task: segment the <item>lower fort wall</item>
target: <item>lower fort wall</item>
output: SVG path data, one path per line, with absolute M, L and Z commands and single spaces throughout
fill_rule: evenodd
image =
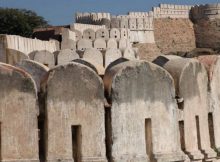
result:
M 11 49 L 22 52 L 23 53 L 27 55 L 32 52 L 38 50 L 46 50 L 52 52 L 59 50 L 59 46 L 58 46 L 56 41 L 55 40 L 47 41 L 43 41 L 36 39 L 25 38 L 20 36 L 12 35 L 0 35 L 0 61 L 5 62 L 6 62 L 7 57 L 7 53 L 6 49 Z

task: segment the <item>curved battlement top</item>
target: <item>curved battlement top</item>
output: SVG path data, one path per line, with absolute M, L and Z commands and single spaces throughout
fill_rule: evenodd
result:
M 84 12 L 86 13 L 79 13 L 79 12 L 75 14 L 76 18 L 76 19 L 80 19 L 89 18 L 94 21 L 101 20 L 102 19 L 106 19 L 110 20 L 111 16 L 110 17 L 110 13 L 90 13 Z

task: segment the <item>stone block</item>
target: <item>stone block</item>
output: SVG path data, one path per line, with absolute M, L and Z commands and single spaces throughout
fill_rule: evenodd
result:
M 99 50 L 92 48 L 90 49 L 85 50 L 84 54 L 83 55 L 83 59 L 84 59 L 88 60 L 94 64 L 99 64 L 97 65 L 103 66 L 104 62 L 103 64 L 103 55 Z
M 57 64 L 59 65 L 66 64 L 70 62 L 75 59 L 78 59 L 79 58 L 79 54 L 75 51 L 77 50 L 66 49 L 64 50 L 59 51 L 57 58 Z
M 162 162 L 169 161 L 185 161 L 185 154 L 180 149 L 180 145 L 178 133 L 178 126 L 176 122 L 177 114 L 177 106 L 174 97 L 174 83 L 172 78 L 169 73 L 158 66 L 152 64 L 144 61 L 128 61 L 112 67 L 106 71 L 104 78 L 104 83 L 106 95 L 111 101 L 111 107 L 107 114 L 108 120 L 112 122 L 106 126 L 112 130 L 107 133 L 107 146 L 108 150 L 111 150 L 110 161 L 133 161 L 137 162 L 148 161 L 158 161 Z M 164 90 L 160 90 L 162 86 Z
M 121 40 L 123 37 L 124 39 L 128 39 L 128 29 L 124 28 L 123 27 L 120 31 L 121 35 L 120 36 Z
M 110 31 L 110 38 L 114 38 L 115 40 L 119 40 L 120 38 L 121 33 L 120 32 L 117 28 L 112 28 Z
M 23 60 L 17 64 L 16 63 L 16 67 L 17 67 L 24 70 L 25 71 L 29 73 L 35 82 L 35 83 L 37 87 L 38 92 L 40 92 L 40 87 L 42 82 L 45 78 L 49 70 L 50 69 L 46 66 L 38 62 L 36 62 L 32 60 Z
M 124 50 L 123 57 L 128 59 L 131 60 L 136 60 L 136 56 L 134 50 L 131 48 L 127 48 Z
M 118 47 L 118 43 L 114 38 L 110 38 L 107 43 L 107 48 L 110 49 L 117 49 Z
M 13 65 L 14 65 L 19 62 L 25 59 L 29 59 L 28 55 L 22 52 L 12 49 L 6 48 L 6 63 Z
M 6 64 L 0 63 L 0 111 L 2 115 L 0 119 L 1 133 L 1 148 L 0 152 L 1 156 L 1 161 L 7 161 L 20 162 L 24 161 L 33 162 L 39 162 L 38 147 L 38 121 L 39 109 L 37 105 L 37 89 L 34 81 L 29 74 L 24 71 L 20 69 Z
M 99 50 L 103 50 L 107 48 L 107 45 L 105 39 L 101 38 L 97 38 L 94 42 L 94 48 L 98 49 Z
M 96 38 L 101 38 L 105 40 L 108 40 L 109 38 L 109 33 L 108 29 L 100 29 L 96 31 Z
M 182 137 L 181 142 L 181 148 L 187 153 L 191 160 L 205 160 L 207 161 L 215 159 L 217 155 L 216 155 L 215 151 L 211 149 L 208 118 L 208 90 L 207 92 L 208 78 L 207 73 L 205 67 L 195 59 L 184 59 L 172 59 L 167 62 L 163 67 L 173 76 L 175 84 L 176 92 L 176 97 L 180 101 L 178 105 L 181 111 L 182 109 L 183 119 L 179 119 L 179 123 L 182 128 L 180 135 Z
M 96 36 L 95 35 L 95 31 L 92 29 L 87 29 L 83 31 L 83 39 L 95 40 Z
M 68 162 L 79 161 L 91 162 L 92 161 L 107 162 L 105 144 L 105 128 L 104 93 L 102 80 L 92 69 L 84 65 L 77 63 L 69 63 L 69 64 L 58 66 L 50 71 L 49 74 L 47 84 L 47 99 L 46 103 L 47 113 L 47 134 L 46 143 L 47 147 L 46 154 L 46 161 L 61 161 L 68 160 Z M 62 85 L 62 88 L 57 88 L 57 85 Z
M 33 56 L 33 60 L 43 64 L 48 67 L 51 68 L 55 66 L 55 59 L 54 54 L 44 50 L 45 51 L 35 51 L 33 54 L 32 52 Z
M 121 51 L 118 49 L 108 49 L 105 54 L 105 60 L 104 58 L 105 62 L 105 68 L 107 68 L 110 63 L 122 57 Z
M 78 41 L 77 44 L 77 49 L 83 51 L 84 51 L 89 48 L 93 48 L 93 42 L 90 40 L 86 39 L 82 39 Z

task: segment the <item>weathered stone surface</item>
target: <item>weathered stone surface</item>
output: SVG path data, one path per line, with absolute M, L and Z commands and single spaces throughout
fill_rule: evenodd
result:
M 37 62 L 30 60 L 22 60 L 20 63 L 16 64 L 16 67 L 20 67 L 18 68 L 22 69 L 30 74 L 34 80 L 38 90 L 39 93 L 40 90 L 41 82 L 44 80 L 49 70 L 50 69 L 46 66 L 38 62 Z
M 195 33 L 194 34 L 193 23 L 188 19 L 171 19 L 165 18 L 161 19 L 155 19 L 154 22 L 154 30 L 155 40 L 157 45 L 164 55 L 170 52 L 174 52 L 181 51 L 185 52 L 193 50 L 196 46 Z
M 124 39 L 128 39 L 128 30 L 126 28 L 122 28 L 120 31 L 121 35 L 120 36 L 121 40 L 123 37 Z
M 93 48 L 93 45 L 91 40 L 86 39 L 82 39 L 78 41 L 77 45 L 77 49 L 83 51 L 84 51 L 89 48 Z
M 61 47 L 62 51 L 64 49 L 76 49 L 76 42 L 78 38 L 76 40 L 76 36 L 75 32 L 72 31 L 66 28 L 63 28 L 62 31 L 62 38 Z
M 219 42 L 220 36 L 220 29 L 219 25 L 220 23 L 220 19 L 200 19 L 200 20 L 195 22 L 194 25 L 195 32 L 196 42 L 198 48 L 207 48 L 220 49 L 220 40 Z
M 131 48 L 126 48 L 123 54 L 123 57 L 128 59 L 131 60 L 135 60 L 136 58 L 134 50 Z
M 109 102 L 111 102 L 111 110 L 108 111 L 108 117 L 107 121 L 112 121 L 108 123 L 107 128 L 111 128 L 111 131 L 107 132 L 107 146 L 108 150 L 112 150 L 107 154 L 111 160 L 116 162 L 121 161 L 129 162 L 130 161 L 140 162 L 147 161 L 149 162 L 155 160 L 162 162 L 169 161 L 180 161 L 184 160 L 185 156 L 181 151 L 178 133 L 177 118 L 177 106 L 175 102 L 174 85 L 173 80 L 168 72 L 157 66 L 147 62 L 141 61 L 129 61 L 112 67 L 105 73 L 104 82 L 106 92 Z
M 138 55 L 140 58 L 141 59 L 146 60 L 151 62 L 152 61 L 156 58 L 161 55 L 161 51 L 160 50 L 157 46 L 156 44 L 137 44 L 133 46 L 137 48 L 138 48 Z
M 19 36 L 15 35 L 12 35 L 0 34 L 0 61 L 6 63 L 7 48 L 10 49 L 17 51 L 20 51 L 21 53 L 28 54 L 34 51 L 39 50 L 46 50 L 52 52 L 56 51 L 58 46 L 57 45 L 57 41 L 53 40 L 47 41 L 43 41 L 36 39 L 32 39 Z
M 112 62 L 108 65 L 108 68 L 107 66 L 105 71 L 107 71 L 114 66 L 119 65 L 117 64 L 123 63 L 129 61 L 129 59 L 121 57 L 120 58 Z
M 110 49 L 117 49 L 118 48 L 118 44 L 116 40 L 114 38 L 110 38 L 107 42 L 107 48 Z
M 0 119 L 1 125 L 1 148 L 0 152 L 1 156 L 1 161 L 5 161 L 22 162 L 26 161 L 31 162 L 39 162 L 38 151 L 38 135 L 37 118 L 39 111 L 37 104 L 37 91 L 36 86 L 33 80 L 29 74 L 20 69 L 6 64 L 0 63 L 0 111 L 2 115 Z
M 73 29 L 75 30 L 71 30 L 75 32 L 75 36 L 76 40 L 77 41 L 81 39 L 82 39 L 82 34 L 79 30 Z
M 96 31 L 96 38 L 101 38 L 105 40 L 108 40 L 109 38 L 109 33 L 108 29 L 100 29 Z
M 111 25 L 110 23 L 111 28 L 120 28 L 120 20 L 116 18 L 111 18 Z
M 128 47 L 128 43 L 127 39 L 122 38 L 122 39 L 119 40 L 119 49 L 124 50 Z
M 25 59 L 29 59 L 29 57 L 25 54 L 19 51 L 12 49 L 6 48 L 6 63 L 13 65 L 14 65 L 19 62 Z
M 87 49 L 84 53 L 83 58 L 87 60 L 91 60 L 89 61 L 93 63 L 93 64 L 97 64 L 101 66 L 103 66 L 103 55 L 99 50 L 92 48 L 91 49 Z
M 76 62 L 87 66 L 94 70 L 98 75 L 103 76 L 105 72 L 105 70 L 103 66 L 95 63 L 90 60 L 86 59 L 76 59 L 72 61 L 75 62 Z
M 209 99 L 209 131 L 211 142 L 211 147 L 217 151 L 219 155 L 220 151 L 220 128 L 219 123 L 220 117 L 219 119 L 220 111 L 220 93 L 219 89 L 220 73 L 219 68 L 220 70 L 220 60 L 219 56 L 215 55 L 211 55 L 213 56 L 202 56 L 198 57 L 198 60 L 206 67 L 209 77 L 209 94 L 210 92 Z
M 107 46 L 106 41 L 102 38 L 97 38 L 94 42 L 94 48 L 95 48 L 99 50 L 103 50 L 107 48 Z
M 30 54 L 33 54 L 33 60 L 41 63 L 50 68 L 54 67 L 55 65 L 55 59 L 54 54 L 49 52 L 50 51 L 34 51 L 36 52 Z
M 114 38 L 115 40 L 119 40 L 121 35 L 120 31 L 116 28 L 112 28 L 110 31 L 110 38 Z
M 68 49 L 64 49 L 66 50 L 61 50 L 58 55 L 57 58 L 57 64 L 59 65 L 68 63 L 75 59 L 78 59 L 79 58 L 79 54 L 76 54 L 78 53 L 74 50 Z
M 120 58 L 121 57 L 122 57 L 121 51 L 118 49 L 108 49 L 105 54 L 105 60 L 104 58 L 105 62 L 105 67 L 106 67 L 112 62 Z
M 129 18 L 129 28 L 132 30 L 136 30 L 137 28 L 137 22 L 135 18 L 131 18 L 130 20 Z
M 95 40 L 96 37 L 95 32 L 93 29 L 87 29 L 83 31 L 83 37 L 84 39 Z
M 128 24 L 128 19 L 124 18 L 122 18 L 120 22 L 120 27 L 123 28 L 128 28 L 129 27 Z
M 183 124 L 179 125 L 182 127 L 182 132 L 179 133 L 182 138 L 181 142 L 182 141 L 181 145 L 182 149 L 186 152 L 191 160 L 210 160 L 216 158 L 216 153 L 211 149 L 210 140 L 208 120 L 208 94 L 207 92 L 208 78 L 206 70 L 204 66 L 194 59 L 171 59 L 163 66 L 173 77 L 175 82 L 176 92 L 176 96 L 179 101 L 179 107 L 180 111 L 179 122 Z
M 104 123 L 105 119 L 104 108 L 104 92 L 101 78 L 90 68 L 78 63 L 69 63 L 69 64 L 56 67 L 50 71 L 47 86 L 47 126 L 47 147 L 46 160 L 52 162 L 64 161 L 73 162 L 73 159 L 85 162 L 97 161 L 100 162 L 106 162 L 105 139 L 105 128 Z M 77 150 L 78 152 L 78 157 L 74 156 Z M 79 145 L 75 145 L 74 141 Z M 62 89 L 57 87 L 62 86 Z

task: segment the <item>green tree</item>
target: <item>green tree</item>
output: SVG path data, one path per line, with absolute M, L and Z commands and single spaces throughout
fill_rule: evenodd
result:
M 48 23 L 43 17 L 39 16 L 34 12 L 30 10 L 22 9 L 3 8 L 0 8 L 0 34 L 5 34 L 20 35 L 26 37 L 31 37 L 33 32 L 34 27 L 35 28 L 42 27 L 47 27 L 48 25 Z

